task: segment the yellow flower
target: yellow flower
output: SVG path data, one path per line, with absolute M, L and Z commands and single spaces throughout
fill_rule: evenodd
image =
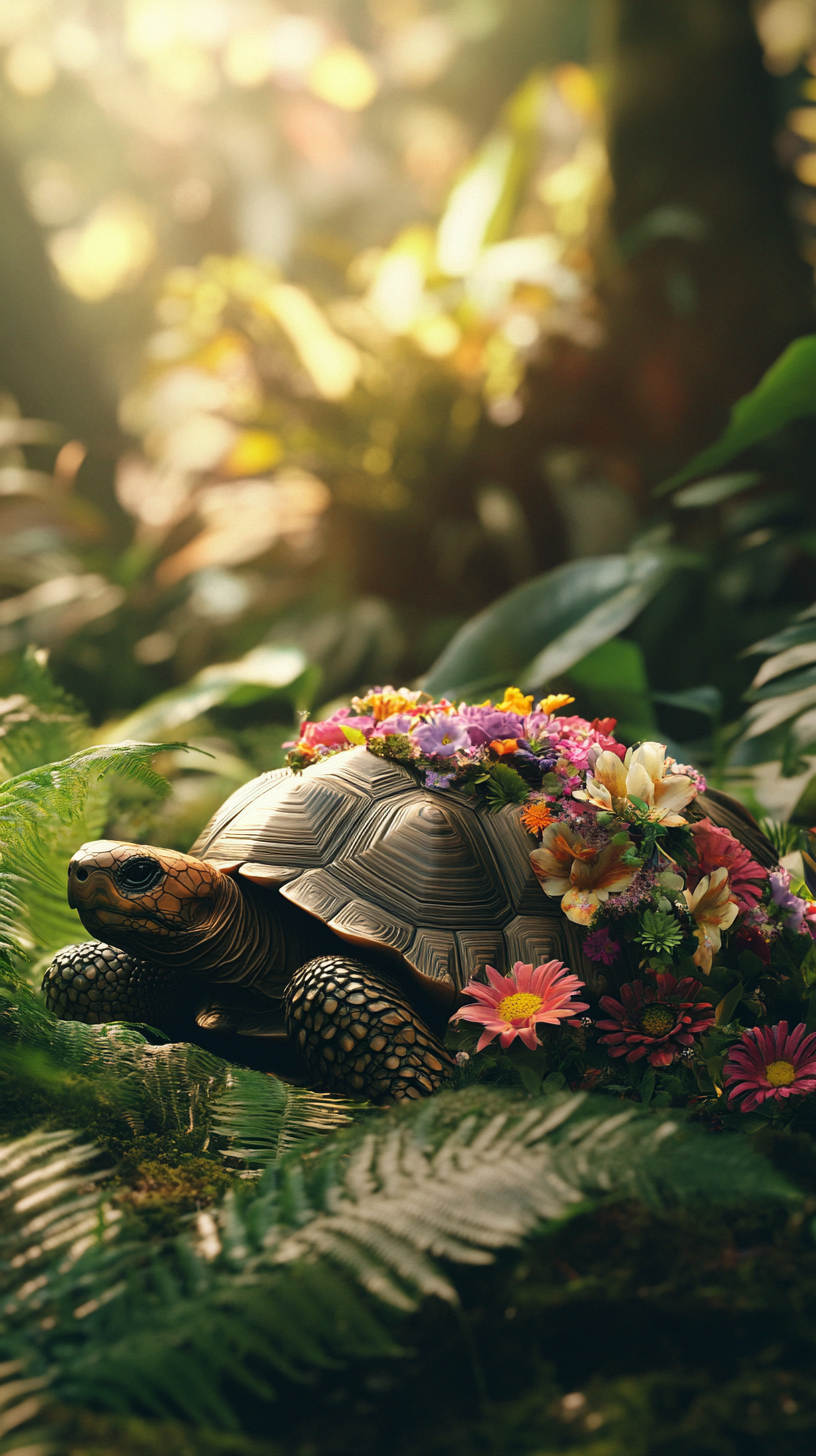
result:
M 496 711 L 511 712 L 524 716 L 532 711 L 533 695 L 526 696 L 522 694 L 520 690 L 511 686 L 506 689 L 501 703 L 496 704 Z
M 529 854 L 533 870 L 548 895 L 561 898 L 561 907 L 569 919 L 578 924 L 587 925 L 600 904 L 609 898 L 610 893 L 626 889 L 637 872 L 637 867 L 622 863 L 623 857 L 631 845 L 630 841 L 620 845 L 609 845 L 599 852 L 585 844 L 580 835 L 564 824 L 553 824 L 544 830 L 541 847 Z
M 679 813 L 697 793 L 696 783 L 687 775 L 667 773 L 673 761 L 665 757 L 665 745 L 648 741 L 627 752 L 624 764 L 612 751 L 605 751 L 598 756 L 593 774 L 587 776 L 586 789 L 575 791 L 573 797 L 588 801 L 598 808 L 608 811 L 618 810 L 634 797 L 646 803 L 650 812 L 649 817 L 671 826 L 682 825 L 687 822 Z
M 551 694 L 541 700 L 537 706 L 537 711 L 549 715 L 554 713 L 559 709 L 575 701 L 574 697 L 567 694 L 563 693 L 561 694 Z
M 711 874 L 702 878 L 694 891 L 685 890 L 684 894 L 690 914 L 695 923 L 699 948 L 692 959 L 707 975 L 711 970 L 714 952 L 721 948 L 721 932 L 731 927 L 739 912 L 738 906 L 731 898 L 727 867 L 719 867 Z

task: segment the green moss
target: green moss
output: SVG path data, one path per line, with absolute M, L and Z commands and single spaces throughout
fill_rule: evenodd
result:
M 216 1201 L 232 1183 L 235 1175 L 215 1161 L 202 1157 L 188 1156 L 176 1167 L 158 1157 L 134 1164 L 126 1187 L 117 1194 L 116 1201 L 121 1208 L 137 1217 L 143 1228 L 151 1235 L 168 1235 L 174 1233 L 184 1217 Z

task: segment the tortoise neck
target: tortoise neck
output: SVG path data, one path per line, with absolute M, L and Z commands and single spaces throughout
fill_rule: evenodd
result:
M 236 982 L 248 986 L 269 975 L 270 969 L 286 962 L 286 946 L 283 925 L 273 909 L 271 895 L 244 881 L 240 887 L 228 874 L 220 877 L 219 892 L 213 916 L 195 944 L 185 947 L 184 962 L 187 972 L 205 974 L 208 981 L 217 983 Z
M 166 938 L 165 943 L 127 946 L 141 956 L 166 969 L 200 977 L 210 983 L 239 982 L 244 985 L 252 985 L 286 960 L 286 938 L 281 920 L 275 913 L 270 895 L 245 882 L 239 887 L 229 874 L 221 873 L 215 880 L 212 910 L 200 927 L 188 927 L 182 936 Z

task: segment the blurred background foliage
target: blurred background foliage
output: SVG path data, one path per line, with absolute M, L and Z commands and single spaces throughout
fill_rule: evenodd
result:
M 659 735 L 773 817 L 809 820 L 816 734 L 816 649 L 808 616 L 816 544 L 813 278 L 816 261 L 816 4 L 809 0 L 157 0 L 5 0 L 0 10 L 0 648 L 0 754 L 13 723 L 45 711 L 30 676 L 48 653 L 51 688 L 70 693 L 76 742 L 189 738 L 212 758 L 164 757 L 175 792 L 160 806 L 143 786 L 123 785 L 102 814 L 109 830 L 185 846 L 226 791 L 276 763 L 299 715 L 377 682 L 423 679 L 438 693 L 567 687 L 585 714 L 617 714 L 624 736 Z

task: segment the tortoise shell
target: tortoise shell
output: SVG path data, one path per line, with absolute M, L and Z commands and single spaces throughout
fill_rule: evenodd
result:
M 581 951 L 585 932 L 566 918 L 557 900 L 547 897 L 533 874 L 529 856 L 537 841 L 523 827 L 515 805 L 492 812 L 484 801 L 453 788 L 438 790 L 421 787 L 411 770 L 359 747 L 336 754 L 296 775 L 286 768 L 266 773 L 236 791 L 217 812 L 192 847 L 191 854 L 234 869 L 254 883 L 268 885 L 354 947 L 390 952 L 410 977 L 450 983 L 457 991 L 486 963 L 506 973 L 516 960 L 535 965 L 553 958 L 563 960 L 593 988 L 599 972 Z M 763 862 L 774 863 L 775 853 L 746 812 L 724 796 L 701 796 L 696 811 L 731 829 Z

